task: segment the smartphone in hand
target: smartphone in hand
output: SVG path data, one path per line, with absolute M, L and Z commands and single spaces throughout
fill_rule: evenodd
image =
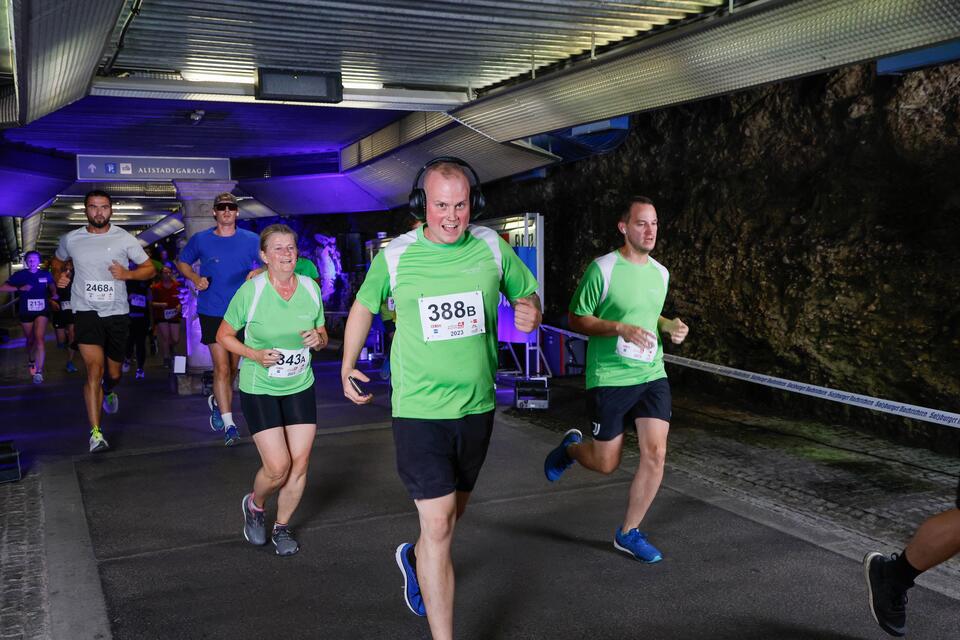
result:
M 356 393 L 362 396 L 370 395 L 360 386 L 360 381 L 352 376 L 348 376 L 348 380 L 350 384 Z

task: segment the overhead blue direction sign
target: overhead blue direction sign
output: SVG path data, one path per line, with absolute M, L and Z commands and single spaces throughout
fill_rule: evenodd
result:
M 168 181 L 178 179 L 205 180 L 230 180 L 230 160 L 226 158 L 191 158 L 169 157 L 119 156 L 89 155 L 77 155 L 77 179 L 81 181 Z

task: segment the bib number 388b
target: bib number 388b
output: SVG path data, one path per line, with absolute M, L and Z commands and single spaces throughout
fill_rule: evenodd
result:
M 450 294 L 441 296 L 423 297 L 418 300 L 424 341 L 433 341 L 459 339 L 485 333 L 485 321 L 482 291 L 472 291 L 463 293 Z

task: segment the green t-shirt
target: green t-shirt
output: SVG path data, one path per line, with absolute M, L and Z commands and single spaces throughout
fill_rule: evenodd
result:
M 641 265 L 625 260 L 618 250 L 596 259 L 589 265 L 570 303 L 569 309 L 574 315 L 596 317 L 603 320 L 622 322 L 639 326 L 657 335 L 657 349 L 641 359 L 625 356 L 618 352 L 618 337 L 591 336 L 588 343 L 586 373 L 586 387 L 611 386 L 631 386 L 666 377 L 663 361 L 662 341 L 658 328 L 658 321 L 662 311 L 668 287 L 669 271 L 662 265 L 649 256 L 646 264 Z
M 449 245 L 430 242 L 419 228 L 396 238 L 375 257 L 356 299 L 375 315 L 389 295 L 394 299 L 397 328 L 391 352 L 392 416 L 405 418 L 453 419 L 494 410 L 494 377 L 497 365 L 497 316 L 501 291 L 510 301 L 536 293 L 537 280 L 505 241 L 490 228 L 470 225 L 459 242 Z M 482 325 L 486 332 L 471 334 Z M 480 306 L 483 313 L 483 323 L 478 322 Z M 434 296 L 454 296 L 437 301 Z M 453 339 L 438 339 L 448 334 Z
M 299 363 L 301 358 L 306 358 L 306 367 L 301 373 L 288 377 L 269 376 L 269 371 L 257 362 L 244 357 L 239 374 L 239 388 L 246 393 L 265 395 L 290 395 L 311 387 L 315 381 L 310 364 L 311 354 L 309 348 L 303 353 L 298 352 L 303 348 L 302 331 L 323 326 L 325 322 L 319 287 L 312 279 L 298 276 L 298 285 L 289 301 L 285 301 L 276 291 L 269 281 L 265 272 L 242 284 L 229 304 L 223 319 L 236 330 L 244 329 L 244 343 L 254 349 L 283 349 Z M 253 315 L 248 322 L 249 313 L 256 297 L 255 307 Z
M 294 273 L 300 275 L 304 275 L 315 280 L 319 277 L 319 273 L 315 264 L 313 261 L 303 257 L 298 257 L 295 266 Z

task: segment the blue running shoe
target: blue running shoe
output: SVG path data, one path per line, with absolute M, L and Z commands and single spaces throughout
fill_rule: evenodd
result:
M 234 425 L 229 425 L 226 429 L 224 436 L 224 442 L 225 446 L 232 446 L 239 442 L 240 436 L 237 427 Z
M 560 445 L 553 449 L 546 457 L 544 463 L 544 472 L 548 481 L 553 482 L 559 479 L 567 468 L 573 465 L 575 461 L 567 454 L 567 447 L 572 444 L 578 444 L 582 442 L 582 433 L 577 429 L 570 429 L 565 433 Z
M 214 395 L 212 393 L 208 398 L 208 406 L 211 412 L 209 422 L 212 430 L 217 431 L 222 431 L 225 425 Z
M 662 555 L 658 549 L 648 542 L 645 534 L 634 528 L 629 531 L 624 535 L 619 528 L 615 534 L 614 547 L 619 550 L 630 555 L 639 561 L 652 564 L 662 560 Z
M 414 545 L 410 543 L 402 543 L 397 547 L 395 555 L 396 561 L 404 577 L 404 601 L 411 612 L 420 617 L 426 617 L 426 609 L 421 594 L 416 572 L 414 554 Z
M 72 361 L 68 361 L 66 365 L 66 371 L 69 373 L 76 373 L 78 370 L 74 363 Z

